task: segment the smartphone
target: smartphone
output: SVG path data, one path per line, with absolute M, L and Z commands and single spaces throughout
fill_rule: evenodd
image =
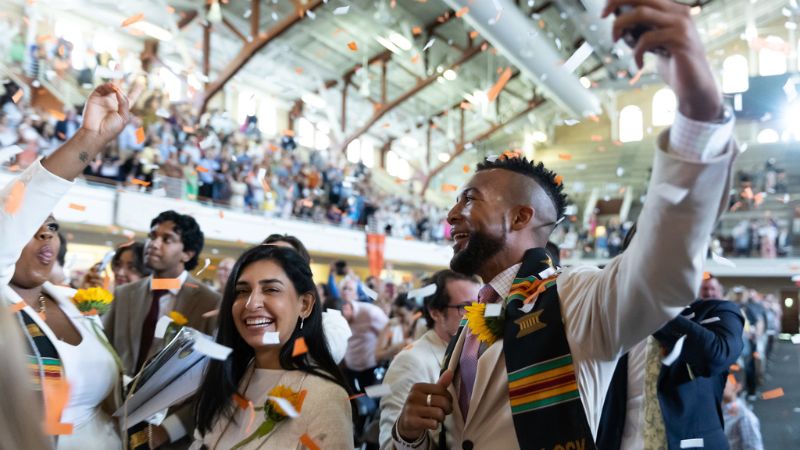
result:
M 625 43 L 632 49 L 634 49 L 642 35 L 652 30 L 652 27 L 645 25 L 638 25 L 624 30 L 622 37 Z M 634 7 L 629 5 L 625 5 L 615 9 L 615 15 L 618 17 L 634 9 Z M 662 47 L 657 47 L 649 51 L 661 56 L 668 57 L 670 56 L 669 52 Z

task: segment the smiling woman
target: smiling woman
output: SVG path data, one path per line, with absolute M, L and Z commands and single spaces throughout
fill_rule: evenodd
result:
M 320 448 L 353 448 L 351 415 L 347 384 L 331 356 L 323 330 L 321 307 L 308 263 L 294 249 L 261 244 L 245 252 L 234 265 L 226 286 L 220 310 L 217 342 L 234 350 L 226 361 L 211 361 L 201 390 L 196 413 L 198 430 L 195 435 L 199 443 L 210 449 L 245 448 L 295 448 L 302 436 L 315 441 Z M 286 415 L 276 418 L 272 404 L 276 391 L 294 392 L 292 399 L 299 416 Z M 264 407 L 265 422 L 251 429 L 255 420 L 251 407 Z

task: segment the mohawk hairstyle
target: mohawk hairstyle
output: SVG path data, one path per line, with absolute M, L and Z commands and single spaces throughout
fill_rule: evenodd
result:
M 556 221 L 561 220 L 564 216 L 567 200 L 567 196 L 563 191 L 563 187 L 562 178 L 554 172 L 545 168 L 542 162 L 537 163 L 530 161 L 525 157 L 509 157 L 504 154 L 493 161 L 486 159 L 482 162 L 478 163 L 476 172 L 493 169 L 502 169 L 518 173 L 526 176 L 534 180 L 547 194 L 552 201 L 557 214 Z

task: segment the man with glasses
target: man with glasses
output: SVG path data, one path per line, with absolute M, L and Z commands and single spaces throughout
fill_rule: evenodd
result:
M 439 379 L 444 353 L 449 342 L 457 333 L 466 307 L 476 300 L 480 286 L 477 278 L 468 276 L 449 270 L 443 270 L 436 273 L 423 284 L 433 284 L 436 288 L 435 292 L 424 299 L 423 313 L 429 330 L 408 348 L 399 353 L 392 362 L 385 376 L 384 383 L 391 387 L 391 394 L 381 399 L 380 430 L 380 439 L 381 449 L 393 449 L 392 428 L 402 409 L 412 385 L 416 383 L 434 383 Z

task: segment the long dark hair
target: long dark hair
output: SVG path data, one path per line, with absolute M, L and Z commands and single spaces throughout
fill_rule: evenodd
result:
M 232 306 L 236 296 L 235 286 L 245 268 L 256 261 L 272 260 L 282 267 L 298 294 L 311 294 L 314 299 L 314 305 L 301 330 L 298 322 L 291 337 L 281 348 L 279 359 L 281 367 L 286 370 L 299 370 L 334 382 L 350 393 L 346 380 L 331 356 L 323 330 L 321 307 L 309 265 L 298 252 L 290 248 L 268 245 L 261 245 L 249 249 L 239 257 L 232 270 L 224 290 L 219 317 L 219 326 L 216 342 L 234 350 L 225 361 L 212 360 L 209 364 L 200 391 L 195 414 L 198 429 L 204 434 L 211 430 L 216 420 L 223 417 L 231 417 L 235 410 L 233 395 L 238 391 L 240 383 L 255 353 L 238 332 L 233 321 Z M 308 351 L 305 355 L 292 356 L 295 340 L 301 336 L 305 338 Z

